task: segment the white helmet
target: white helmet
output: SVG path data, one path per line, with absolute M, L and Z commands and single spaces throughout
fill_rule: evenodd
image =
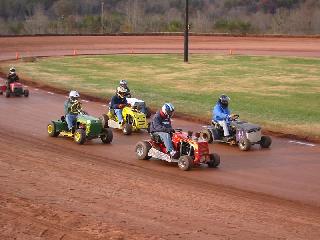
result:
M 123 85 L 127 86 L 128 82 L 125 80 L 120 80 L 119 84 L 122 85 Z
M 16 71 L 15 67 L 11 67 L 9 70 L 10 74 L 14 74 Z
M 170 103 L 165 103 L 162 107 L 161 111 L 166 115 L 170 117 L 172 117 L 174 112 L 174 106 Z
M 75 98 L 79 98 L 80 96 L 80 94 L 76 91 L 72 90 L 71 92 L 70 90 L 69 97 L 70 99 Z

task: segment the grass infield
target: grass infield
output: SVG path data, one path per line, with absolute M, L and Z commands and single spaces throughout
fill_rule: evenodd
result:
M 320 58 L 269 57 L 228 55 L 229 56 L 194 54 L 190 55 L 190 64 L 183 63 L 183 56 L 176 54 L 163 54 L 161 55 L 116 55 L 61 57 L 41 58 L 34 62 L 4 62 L 0 67 L 2 72 L 7 72 L 10 66 L 14 64 L 19 75 L 47 85 L 67 90 L 75 89 L 82 93 L 109 99 L 114 94 L 120 79 L 128 80 L 130 89 L 135 97 L 145 100 L 150 107 L 157 110 L 165 102 L 173 103 L 177 112 L 210 121 L 212 108 L 220 94 L 224 93 L 231 97 L 230 107 L 233 112 L 240 114 L 241 118 L 262 125 L 264 129 L 318 139 L 320 138 Z

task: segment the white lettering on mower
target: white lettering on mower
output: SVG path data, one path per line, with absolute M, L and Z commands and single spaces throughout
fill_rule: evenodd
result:
M 297 141 L 289 141 L 289 143 L 300 144 L 300 145 L 304 145 L 312 147 L 313 147 L 317 146 L 314 144 L 308 143 Z

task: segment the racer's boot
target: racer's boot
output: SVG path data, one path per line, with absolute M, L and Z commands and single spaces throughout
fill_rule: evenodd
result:
M 227 142 L 231 142 L 235 139 L 234 138 L 233 136 L 225 136 L 224 135 L 223 140 Z
M 179 152 L 178 152 L 174 150 L 171 150 L 173 151 L 169 151 L 171 152 L 169 153 L 171 157 L 171 158 L 176 159 L 180 158 L 179 157 Z

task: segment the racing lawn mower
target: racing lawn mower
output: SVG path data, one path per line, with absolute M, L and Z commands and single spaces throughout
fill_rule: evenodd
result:
M 223 129 L 221 125 L 216 121 L 212 121 L 212 125 L 208 126 L 205 126 L 205 129 L 201 131 L 201 136 L 209 142 L 207 143 L 218 142 L 227 143 L 231 145 L 238 145 L 239 149 L 243 151 L 248 151 L 252 145 L 259 144 L 263 148 L 269 148 L 273 140 L 268 136 L 263 136 L 261 133 L 261 127 L 258 125 L 243 121 L 239 121 L 239 115 L 234 115 L 230 120 L 229 125 L 229 129 L 230 137 L 225 139 Z
M 6 85 L 4 85 L 0 86 L 0 96 L 1 94 L 2 96 L 3 92 L 8 99 L 10 96 L 22 96 L 28 97 L 29 95 L 29 91 L 25 86 L 18 82 L 14 82 L 9 85 L 10 86 L 8 89 Z
M 49 123 L 47 129 L 49 136 L 53 137 L 57 137 L 60 135 L 66 137 L 73 138 L 76 143 L 80 144 L 84 144 L 86 140 L 92 140 L 90 139 L 100 138 L 103 143 L 107 144 L 112 142 L 113 138 L 113 134 L 110 128 L 105 128 L 101 120 L 92 116 L 89 116 L 85 111 L 79 111 L 78 116 L 76 120 L 74 129 L 70 132 L 64 115 L 59 120 Z
M 199 166 L 203 164 L 207 164 L 211 168 L 215 168 L 219 166 L 220 162 L 220 156 L 215 153 L 209 153 L 209 149 L 208 142 L 201 138 L 199 133 L 197 133 L 193 136 L 191 131 L 183 133 L 181 129 L 176 129 L 172 135 L 172 139 L 174 150 L 178 152 L 178 156 L 174 158 L 169 155 L 163 142 L 159 136 L 155 133 L 151 133 L 151 139 L 149 140 L 141 141 L 136 144 L 135 150 L 137 158 L 141 160 L 148 160 L 153 158 L 169 162 L 174 162 L 178 163 L 179 168 L 184 171 L 190 170 L 193 166 Z
M 129 135 L 134 131 L 138 131 L 142 129 L 148 129 L 148 125 L 145 114 L 141 112 L 137 105 L 127 105 L 129 106 L 125 106 L 122 110 L 123 123 L 119 125 L 118 119 L 113 109 L 109 109 L 108 113 L 102 115 L 102 122 L 105 127 L 109 127 L 117 129 L 121 129 L 122 131 L 125 135 Z

